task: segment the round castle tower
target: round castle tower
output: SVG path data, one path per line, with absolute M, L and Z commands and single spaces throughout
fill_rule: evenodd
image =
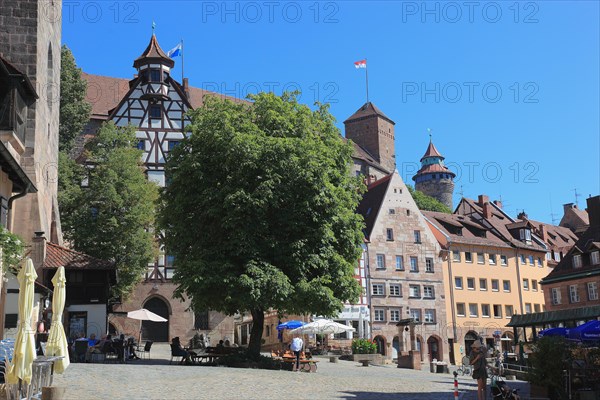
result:
M 446 167 L 443 162 L 444 158 L 437 150 L 431 140 L 427 149 L 421 160 L 421 168 L 412 179 L 415 181 L 415 189 L 423 193 L 436 199 L 451 209 L 453 209 L 453 194 L 454 184 L 453 180 L 456 175 Z

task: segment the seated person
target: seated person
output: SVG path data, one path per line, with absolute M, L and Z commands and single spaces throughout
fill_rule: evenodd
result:
M 135 352 L 136 348 L 136 345 L 133 337 L 129 337 L 125 345 L 129 355 L 129 359 L 140 359 Z
M 96 335 L 92 333 L 89 338 L 88 341 L 88 345 L 91 347 L 95 346 L 98 342 L 97 338 L 96 340 Z
M 224 353 L 224 341 L 222 340 L 221 339 L 216 347 L 215 352 L 218 353 Z
M 182 358 L 180 364 L 192 364 L 192 362 L 191 357 L 192 353 L 184 349 L 181 345 L 179 337 L 175 337 L 172 339 L 171 348 L 172 356 L 181 356 Z

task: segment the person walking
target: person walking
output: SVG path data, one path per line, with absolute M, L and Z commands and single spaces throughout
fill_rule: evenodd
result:
M 478 390 L 477 392 L 478 400 L 486 400 L 486 382 L 488 377 L 487 372 L 487 364 L 486 359 L 487 353 L 486 349 L 478 338 L 471 346 L 471 352 L 469 357 L 470 363 L 473 367 L 472 377 L 477 380 Z
M 298 372 L 299 368 L 300 360 L 300 355 L 302 351 L 303 345 L 303 340 L 299 337 L 295 337 L 292 341 L 290 348 L 294 353 L 296 357 L 296 369 Z

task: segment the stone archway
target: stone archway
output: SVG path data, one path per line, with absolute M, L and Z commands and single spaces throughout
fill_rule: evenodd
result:
M 169 342 L 169 321 L 165 322 L 142 321 L 142 340 L 157 342 Z M 151 297 L 144 302 L 143 308 L 144 308 L 164 318 L 169 319 L 169 305 L 161 297 Z
M 377 346 L 377 353 L 382 355 L 385 356 L 386 354 L 385 345 L 386 347 L 386 342 L 384 337 L 382 336 L 377 336 L 374 338 L 374 342 Z
M 429 359 L 430 363 L 434 358 L 438 361 L 443 361 L 443 343 L 440 337 L 436 335 L 431 335 L 427 341 L 427 350 L 429 355 Z

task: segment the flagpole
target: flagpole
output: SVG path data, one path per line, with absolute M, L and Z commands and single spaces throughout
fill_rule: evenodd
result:
M 366 95 L 367 103 L 369 102 L 369 98 L 368 81 L 368 63 L 366 58 L 365 57 L 365 61 L 366 79 Z
M 182 83 L 183 85 L 184 73 L 184 52 L 183 39 L 181 39 L 181 59 L 182 57 L 181 63 Z

